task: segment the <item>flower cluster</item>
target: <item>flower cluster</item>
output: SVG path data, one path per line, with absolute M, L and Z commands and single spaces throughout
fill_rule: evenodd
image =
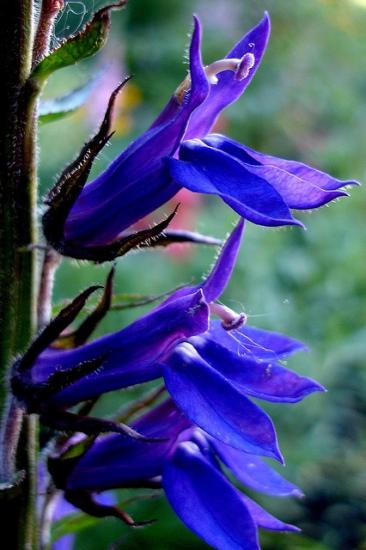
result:
M 47 199 L 48 208 L 43 219 L 45 238 L 61 254 L 100 262 L 113 259 L 137 246 L 153 246 L 182 241 L 217 243 L 214 239 L 191 233 L 166 229 L 174 213 L 155 227 L 134 231 L 131 227 L 177 194 L 182 188 L 197 193 L 217 195 L 241 216 L 239 221 L 227 239 L 209 275 L 199 284 L 177 289 L 159 305 L 123 329 L 87 343 L 92 331 L 109 309 L 112 295 L 113 272 L 109 275 L 100 304 L 74 332 L 65 332 L 96 287 L 88 288 L 48 324 L 13 366 L 12 389 L 19 403 L 26 411 L 40 413 L 42 421 L 57 430 L 75 432 L 71 438 L 56 440 L 48 464 L 55 483 L 69 501 L 92 516 L 114 515 L 131 525 L 137 525 L 126 512 L 113 505 L 98 502 L 95 494 L 115 488 L 140 487 L 163 488 L 169 502 L 183 522 L 215 549 L 226 550 L 259 548 L 257 527 L 273 530 L 296 531 L 295 527 L 273 517 L 234 485 L 226 474 L 227 468 L 238 481 L 253 490 L 277 496 L 299 496 L 302 492 L 273 469 L 260 457 L 283 461 L 272 419 L 253 399 L 292 404 L 324 388 L 315 381 L 289 370 L 281 361 L 289 355 L 305 348 L 300 342 L 281 334 L 247 326 L 247 316 L 222 304 L 220 298 L 232 275 L 242 239 L 245 219 L 264 226 L 301 225 L 290 209 L 313 209 L 347 193 L 342 188 L 355 182 L 338 180 L 309 166 L 260 153 L 227 137 L 210 132 L 220 112 L 241 96 L 256 72 L 266 48 L 270 29 L 268 14 L 224 58 L 204 67 L 200 53 L 201 27 L 196 17 L 190 47 L 189 73 L 150 128 L 132 144 L 96 179 L 85 186 L 93 159 L 110 136 L 111 115 L 116 92 L 112 96 L 100 130 L 65 171 Z M 89 416 L 90 409 L 101 394 L 158 379 L 165 385 L 155 395 L 169 394 L 162 403 L 144 413 L 129 427 L 118 418 L 108 420 Z M 83 404 L 78 413 L 68 410 L 78 404 Z
M 254 223 L 266 226 L 303 225 L 294 218 L 290 209 L 312 209 L 323 205 L 338 197 L 348 194 L 340 188 L 357 182 L 341 181 L 301 163 L 286 160 L 259 153 L 226 137 L 209 133 L 221 111 L 240 97 L 252 79 L 264 54 L 270 31 L 269 17 L 266 13 L 260 23 L 241 39 L 225 58 L 203 67 L 200 53 L 201 31 L 199 20 L 195 18 L 190 48 L 189 74 L 175 92 L 166 106 L 148 130 L 115 159 L 106 170 L 85 187 L 85 179 L 75 181 L 76 193 L 65 212 L 65 203 L 48 198 L 49 209 L 43 218 L 46 237 L 63 253 L 80 258 L 98 259 L 98 254 L 92 255 L 95 248 L 112 247 L 115 253 L 129 239 L 131 226 L 172 198 L 182 187 L 194 192 L 217 195 L 240 215 Z M 150 235 L 143 233 L 136 244 L 143 242 Z M 170 238 L 180 240 L 185 236 L 173 233 Z
M 245 484 L 252 488 L 275 495 L 299 495 L 300 491 L 270 468 L 259 455 L 283 462 L 271 418 L 249 398 L 286 403 L 298 402 L 311 393 L 324 390 L 321 385 L 309 378 L 298 375 L 281 364 L 282 359 L 305 348 L 300 342 L 281 334 L 247 326 L 245 314 L 235 312 L 218 301 L 231 275 L 239 249 L 244 223 L 240 221 L 227 240 L 210 273 L 200 285 L 178 289 L 160 305 L 122 330 L 71 349 L 59 348 L 61 340 L 34 354 L 32 363 L 24 375 L 24 357 L 13 376 L 13 388 L 28 410 L 40 412 L 44 421 L 60 429 L 74 429 L 90 434 L 106 431 L 120 432 L 113 436 L 100 436 L 70 464 L 64 449 L 58 449 L 57 458 L 51 459 L 51 469 L 57 486 L 65 491 L 65 498 L 85 511 L 97 515 L 116 515 L 129 523 L 134 523 L 126 513 L 113 506 L 107 506 L 94 500 L 93 493 L 119 487 L 144 486 L 163 487 L 172 506 L 187 526 L 218 548 L 232 548 L 234 543 L 240 547 L 249 536 L 252 548 L 257 548 L 257 526 L 277 530 L 297 530 L 274 518 L 230 484 L 223 474 L 218 458 Z M 140 418 L 132 427 L 115 422 L 73 415 L 65 409 L 78 403 L 94 399 L 103 393 L 156 379 L 161 377 L 172 399 Z M 224 515 L 218 498 L 213 498 L 211 491 L 227 495 Z M 45 341 L 43 332 L 38 339 Z M 217 514 L 220 521 L 213 522 Z
M 167 400 L 137 420 L 134 428 L 150 437 L 163 437 L 164 441 L 149 444 L 138 441 L 127 441 L 117 435 L 100 437 L 78 462 L 67 479 L 63 488 L 69 501 L 86 510 L 92 505 L 107 513 L 120 517 L 126 521 L 128 517 L 112 506 L 97 502 L 94 494 L 107 489 L 137 487 L 162 487 L 172 507 L 185 524 L 214 547 L 227 549 L 240 548 L 259 549 L 257 527 L 278 531 L 299 531 L 295 526 L 284 523 L 267 512 L 253 500 L 236 488 L 223 471 L 223 465 L 245 486 L 255 491 L 279 497 L 303 495 L 296 486 L 285 479 L 258 456 L 234 448 L 214 438 L 190 422 L 177 408 L 171 400 Z

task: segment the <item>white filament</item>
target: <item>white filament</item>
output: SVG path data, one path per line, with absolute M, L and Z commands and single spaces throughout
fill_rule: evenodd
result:
M 227 58 L 216 61 L 204 67 L 205 73 L 210 84 L 214 85 L 218 83 L 217 75 L 225 71 L 232 71 L 235 75 L 235 80 L 240 81 L 246 78 L 255 64 L 255 57 L 253 53 L 245 53 L 241 59 L 235 58 Z M 191 86 L 191 78 L 189 73 L 187 76 L 177 89 L 175 95 L 180 104 L 184 97 L 185 92 L 189 90 Z
M 220 318 L 222 322 L 222 326 L 225 330 L 230 331 L 239 328 L 245 324 L 247 319 L 247 315 L 243 312 L 239 313 L 224 305 L 215 303 L 210 303 L 209 308 L 211 313 L 216 315 Z

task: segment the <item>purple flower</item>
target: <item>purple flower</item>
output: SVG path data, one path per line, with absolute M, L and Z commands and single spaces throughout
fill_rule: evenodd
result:
M 211 127 L 220 112 L 239 97 L 253 77 L 264 52 L 269 32 L 269 20 L 267 14 L 260 23 L 241 40 L 242 55 L 217 61 L 206 67 L 202 65 L 200 49 L 201 30 L 199 20 L 195 18 L 190 50 L 189 75 L 179 87 L 161 113 L 149 129 L 126 149 L 102 174 L 84 188 L 71 209 L 64 225 L 64 241 L 88 247 L 108 244 L 116 239 L 123 231 L 170 199 L 181 189 L 180 185 L 171 178 L 165 159 L 175 156 L 183 139 L 204 136 Z
M 299 531 L 295 526 L 284 523 L 267 512 L 232 484 L 223 472 L 222 465 L 226 466 L 241 483 L 250 489 L 278 497 L 302 495 L 301 491 L 258 457 L 233 448 L 218 441 L 190 423 L 171 401 L 167 400 L 142 417 L 135 423 L 134 428 L 148 437 L 163 437 L 164 441 L 149 444 L 136 441 L 127 441 L 119 435 L 114 435 L 98 438 L 91 448 L 78 460 L 62 485 L 67 499 L 83 507 L 83 503 L 93 501 L 93 493 L 115 488 L 134 487 L 163 487 L 168 501 L 184 524 L 213 547 L 222 550 L 245 549 L 252 550 L 259 548 L 258 527 L 278 531 Z
M 346 193 L 338 188 L 354 182 L 342 182 L 302 164 L 263 155 L 224 137 L 208 134 L 220 112 L 240 97 L 254 76 L 265 51 L 270 31 L 269 17 L 266 13 L 260 23 L 247 33 L 224 58 L 204 67 L 201 60 L 200 45 L 201 30 L 199 20 L 195 18 L 190 50 L 189 74 L 173 95 L 166 106 L 148 130 L 134 142 L 99 176 L 80 191 L 63 224 L 63 244 L 60 251 L 72 255 L 77 252 L 77 257 L 89 257 L 85 249 L 112 244 L 133 224 L 169 200 L 183 187 L 195 192 L 218 195 L 237 212 L 255 223 L 266 225 L 302 224 L 292 217 L 291 208 L 305 209 L 318 207 Z M 46 217 L 48 225 L 52 222 L 52 217 Z
M 174 196 L 180 188 L 170 177 L 163 159 L 175 154 L 183 137 L 193 111 L 202 103 L 207 95 L 209 87 L 201 60 L 200 47 L 201 27 L 196 18 L 190 48 L 190 65 L 191 85 L 189 94 L 185 94 L 181 102 L 174 96 L 152 126 L 126 149 L 101 175 L 85 187 L 73 207 L 66 221 L 64 232 L 67 240 L 88 246 L 105 244 L 111 242 L 124 230 L 154 210 Z
M 212 436 L 242 451 L 268 456 L 282 461 L 273 424 L 269 417 L 250 397 L 271 401 L 290 403 L 299 401 L 310 393 L 324 390 L 319 384 L 284 367 L 280 362 L 282 358 L 304 348 L 302 344 L 283 335 L 245 326 L 245 314 L 235 312 L 217 301 L 229 281 L 239 249 L 244 223 L 242 219 L 231 234 L 210 274 L 201 284 L 178 290 L 154 310 L 120 331 L 103 337 L 72 350 L 47 349 L 38 358 L 32 368 L 30 389 L 35 395 L 35 387 L 47 387 L 48 380 L 57 372 L 59 379 L 63 373 L 66 378 L 80 365 L 97 363 L 96 370 L 68 384 L 45 399 L 42 403 L 55 411 L 98 396 L 106 392 L 163 377 L 170 395 L 186 416 Z M 210 313 L 220 318 L 211 320 Z

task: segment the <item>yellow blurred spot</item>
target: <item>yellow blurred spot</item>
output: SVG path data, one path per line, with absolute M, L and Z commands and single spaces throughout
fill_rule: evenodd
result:
M 126 114 L 120 113 L 118 117 L 117 116 L 114 122 L 114 130 L 116 134 L 121 136 L 127 134 L 132 130 L 133 126 L 133 119 L 130 115 Z
M 133 83 L 129 82 L 124 89 L 121 94 L 119 94 L 116 104 L 116 114 L 114 122 L 114 129 L 118 135 L 124 135 L 130 132 L 133 126 L 133 110 L 142 102 L 142 95 L 140 89 Z
M 123 102 L 125 108 L 133 109 L 141 103 L 142 99 L 142 95 L 140 90 L 133 82 L 129 82 L 126 86 L 125 93 L 120 94 L 120 101 Z
M 349 2 L 350 2 L 361 7 L 366 8 L 366 0 L 349 0 Z

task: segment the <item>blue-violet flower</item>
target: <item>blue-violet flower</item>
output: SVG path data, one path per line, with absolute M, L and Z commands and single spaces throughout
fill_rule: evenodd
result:
M 222 464 L 245 486 L 253 490 L 278 497 L 291 496 L 302 496 L 300 489 L 284 478 L 259 457 L 233 448 L 212 437 L 192 424 L 176 407 L 171 400 L 167 400 L 136 420 L 134 429 L 151 438 L 164 438 L 162 442 L 150 443 L 128 440 L 119 435 L 100 436 L 74 466 L 63 481 L 66 498 L 77 506 L 90 508 L 91 501 L 97 510 L 99 504 L 94 494 L 116 488 L 141 487 L 162 487 L 170 504 L 183 523 L 214 548 L 221 550 L 248 549 L 259 550 L 258 527 L 276 531 L 300 531 L 297 527 L 283 522 L 271 515 L 244 493 L 233 485 L 222 469 Z M 100 514 L 109 510 L 100 504 Z M 110 512 L 117 516 L 116 510 L 110 508 Z
M 196 424 L 217 439 L 246 452 L 265 455 L 282 461 L 273 424 L 268 415 L 248 397 L 253 397 L 269 401 L 291 403 L 299 401 L 310 393 L 324 390 L 319 384 L 284 367 L 279 361 L 284 357 L 305 347 L 299 342 L 280 334 L 245 326 L 246 317 L 244 313 L 237 313 L 217 301 L 229 281 L 239 249 L 244 223 L 242 219 L 230 235 L 210 274 L 200 285 L 179 289 L 160 305 L 125 328 L 74 349 L 68 350 L 49 348 L 40 354 L 31 370 L 32 387 L 47 387 L 48 380 L 57 372 L 58 377 L 71 373 L 80 366 L 100 359 L 97 369 L 44 399 L 43 404 L 53 410 L 66 408 L 109 391 L 163 377 L 168 391 L 180 409 Z M 220 318 L 211 320 L 210 313 Z
M 248 32 L 224 58 L 203 67 L 200 50 L 201 30 L 200 22 L 196 17 L 190 47 L 189 73 L 150 128 L 127 148 L 101 175 L 84 187 L 71 208 L 64 224 L 64 240 L 80 247 L 102 246 L 111 243 L 133 224 L 169 200 L 183 187 L 195 192 L 218 195 L 239 214 L 255 223 L 270 226 L 301 223 L 293 218 L 290 208 L 302 209 L 315 208 L 347 193 L 338 189 L 354 182 L 337 180 L 305 165 L 260 154 L 223 136 L 210 135 L 209 132 L 221 111 L 240 97 L 254 76 L 265 51 L 270 31 L 269 17 L 266 13 L 259 24 Z

